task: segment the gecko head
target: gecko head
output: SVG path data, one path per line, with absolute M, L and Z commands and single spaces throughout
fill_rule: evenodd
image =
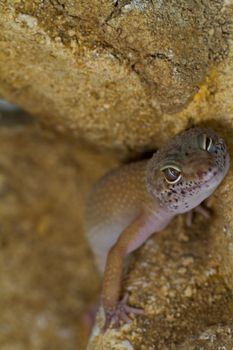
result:
M 146 178 L 149 192 L 159 200 L 160 205 L 175 215 L 186 212 L 197 206 L 213 192 L 223 179 L 226 174 L 229 167 L 229 158 L 224 141 L 212 129 L 194 127 L 179 134 L 160 150 L 156 153 L 148 163 Z

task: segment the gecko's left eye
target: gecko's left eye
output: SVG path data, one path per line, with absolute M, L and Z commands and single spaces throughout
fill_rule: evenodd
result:
M 181 171 L 179 167 L 172 165 L 167 165 L 161 168 L 162 173 L 163 172 L 166 182 L 170 184 L 174 184 L 178 182 L 181 178 Z
M 205 151 L 212 152 L 214 151 L 214 146 L 212 138 L 206 135 L 207 134 L 203 134 L 199 136 L 199 145 L 201 149 Z

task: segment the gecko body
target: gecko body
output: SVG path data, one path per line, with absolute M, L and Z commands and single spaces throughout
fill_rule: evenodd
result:
M 167 226 L 174 216 L 187 212 L 195 208 L 215 190 L 226 174 L 229 167 L 229 157 L 223 140 L 213 130 L 195 127 L 183 132 L 175 137 L 157 152 L 150 159 L 129 164 L 112 171 L 101 179 L 94 187 L 89 199 L 87 207 L 87 236 L 91 247 L 94 253 L 99 270 L 103 277 L 102 303 L 104 308 L 106 319 L 105 327 L 111 323 L 116 326 L 120 320 L 127 321 L 129 312 L 140 313 L 138 310 L 127 305 L 127 297 L 120 301 L 122 275 L 125 260 L 128 255 L 139 247 L 154 233 L 160 231 Z

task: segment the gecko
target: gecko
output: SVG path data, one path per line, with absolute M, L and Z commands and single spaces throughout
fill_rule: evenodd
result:
M 124 266 L 130 253 L 136 250 L 153 234 L 164 229 L 176 215 L 186 213 L 196 208 L 207 198 L 211 195 L 224 178 L 229 168 L 229 156 L 224 141 L 211 129 L 207 128 L 193 127 L 177 135 L 169 141 L 149 159 L 127 164 L 111 171 L 96 183 L 90 195 L 87 206 L 86 227 L 88 241 L 95 257 L 98 269 L 103 279 L 102 286 L 101 302 L 105 313 L 105 330 L 110 326 L 117 327 L 121 321 L 128 322 L 130 314 L 141 314 L 142 310 L 128 305 L 128 297 L 127 293 L 121 300 L 121 286 Z

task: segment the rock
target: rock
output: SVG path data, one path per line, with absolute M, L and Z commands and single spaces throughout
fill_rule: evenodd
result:
M 139 0 L 127 0 L 115 1 L 111 0 L 75 1 L 50 1 L 10 0 L 0 4 L 0 93 L 4 98 L 16 103 L 32 114 L 41 117 L 47 125 L 51 124 L 59 130 L 70 129 L 76 133 L 104 145 L 136 149 L 154 145 L 156 140 L 157 146 L 168 137 L 187 126 L 187 119 L 200 114 L 200 109 L 195 106 L 191 107 L 187 115 L 181 114 L 185 106 L 191 101 L 212 68 L 215 72 L 216 65 L 227 57 L 230 13 L 222 1 L 186 1 L 178 2 L 174 0 L 168 2 Z M 218 74 L 211 78 L 211 84 L 215 84 Z M 211 95 L 204 87 L 204 92 Z
M 197 339 L 187 342 L 186 341 L 182 344 L 180 345 L 180 349 L 183 350 L 189 349 L 190 350 L 203 349 L 210 350 L 214 349 L 223 350 L 231 349 L 233 342 L 233 334 L 232 330 L 233 329 L 228 326 L 218 325 L 220 326 L 210 326 L 200 333 L 193 336 Z
M 211 252 L 212 256 L 216 259 L 216 262 L 219 267 L 221 272 L 224 276 L 226 282 L 231 291 L 233 291 L 233 278 L 232 274 L 233 268 L 233 225 L 232 210 L 233 200 L 231 190 L 233 185 L 232 180 L 232 169 L 228 176 L 226 181 L 225 186 L 221 186 L 218 197 L 218 200 L 215 207 L 215 212 L 218 219 L 216 222 L 216 226 L 210 228 L 210 232 L 212 236 L 211 243 Z
M 0 124 L 0 245 L 1 249 L 0 260 L 0 291 L 1 323 L 0 342 L 3 349 L 19 350 L 29 348 L 39 350 L 51 347 L 60 350 L 79 347 L 81 341 L 77 333 L 79 317 L 88 304 L 96 297 L 99 287 L 98 278 L 83 233 L 83 216 L 85 201 L 88 191 L 96 179 L 117 163 L 114 153 L 104 154 L 84 142 L 60 137 L 42 129 L 33 123 L 23 123 L 19 112 L 17 124 Z

